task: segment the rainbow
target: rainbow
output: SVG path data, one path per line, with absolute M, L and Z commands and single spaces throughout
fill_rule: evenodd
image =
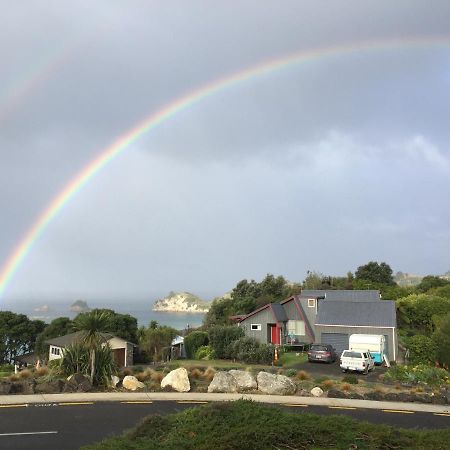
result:
M 447 47 L 450 43 L 450 37 L 444 36 L 421 37 L 394 39 L 375 40 L 343 45 L 305 50 L 266 61 L 246 69 L 218 79 L 195 90 L 169 103 L 118 138 L 110 146 L 105 149 L 65 186 L 63 190 L 50 202 L 10 254 L 0 272 L 0 295 L 2 297 L 7 286 L 36 241 L 55 217 L 67 204 L 94 176 L 145 134 L 179 113 L 220 92 L 245 82 L 286 68 L 335 56 L 343 56 L 359 52 L 367 52 L 410 48 Z

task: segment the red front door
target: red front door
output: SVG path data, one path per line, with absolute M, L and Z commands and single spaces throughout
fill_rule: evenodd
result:
M 271 343 L 274 344 L 279 344 L 279 328 L 275 325 L 271 325 Z

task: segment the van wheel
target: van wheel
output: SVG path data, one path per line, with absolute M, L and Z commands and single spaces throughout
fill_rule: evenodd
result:
M 367 375 L 368 373 L 368 368 L 366 368 L 363 372 L 364 375 Z

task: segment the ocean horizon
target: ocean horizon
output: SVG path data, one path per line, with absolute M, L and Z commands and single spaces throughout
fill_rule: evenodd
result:
M 143 326 L 148 326 L 151 321 L 155 320 L 161 325 L 170 326 L 178 330 L 182 330 L 188 328 L 194 328 L 202 325 L 205 314 L 201 313 L 173 312 L 162 312 L 152 311 L 154 302 L 146 300 L 127 300 L 121 303 L 112 303 L 108 301 L 87 301 L 89 308 L 104 308 L 111 309 L 118 313 L 124 314 L 128 314 L 137 319 L 138 327 Z M 11 311 L 18 314 L 25 314 L 32 320 L 42 320 L 47 323 L 59 317 L 68 317 L 72 320 L 79 313 L 69 310 L 74 301 L 64 301 L 58 302 L 41 300 L 41 301 L 22 301 L 8 302 L 0 305 L 0 311 Z M 47 310 L 41 309 L 45 305 L 49 306 Z

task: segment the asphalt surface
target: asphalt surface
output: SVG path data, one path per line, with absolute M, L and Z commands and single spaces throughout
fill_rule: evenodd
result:
M 303 370 L 307 372 L 315 377 L 324 376 L 339 376 L 343 377 L 348 374 L 351 374 L 352 372 L 343 373 L 339 365 L 339 359 L 333 363 L 317 362 L 304 362 L 296 364 L 294 367 L 297 370 Z M 386 372 L 387 368 L 382 366 L 375 366 L 375 368 L 366 375 L 354 372 L 356 376 L 361 377 L 365 381 L 374 382 L 378 381 L 378 377 L 382 374 Z
M 0 448 L 11 450 L 23 449 L 70 450 L 122 433 L 126 429 L 133 427 L 145 416 L 152 413 L 167 414 L 183 410 L 207 402 L 190 400 L 170 401 L 132 400 L 128 401 L 93 402 L 85 401 L 81 402 L 37 403 L 33 404 L 3 405 L 0 409 Z M 302 404 L 279 403 L 271 406 L 301 414 L 307 412 L 315 413 L 323 415 L 342 414 L 374 423 L 381 423 L 404 428 L 446 428 L 450 426 L 450 413 L 444 413 L 383 409 L 379 410 L 349 406 L 322 406 Z

